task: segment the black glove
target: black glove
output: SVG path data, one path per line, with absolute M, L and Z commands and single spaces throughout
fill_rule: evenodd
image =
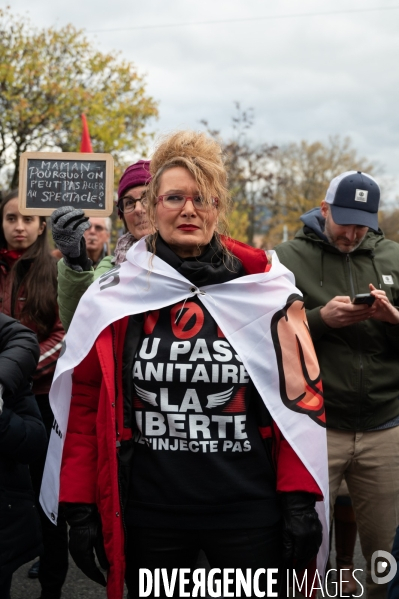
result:
M 85 240 L 83 236 L 85 231 L 91 226 L 88 223 L 88 218 L 81 209 L 76 209 L 71 206 L 62 206 L 53 212 L 51 217 L 53 240 L 57 247 L 62 253 L 66 264 L 72 269 L 80 272 L 89 270 L 92 264 L 91 260 L 87 256 Z
M 93 549 L 95 550 L 100 566 L 104 569 L 108 569 L 109 565 L 104 548 L 101 523 L 100 517 L 97 508 L 96 504 L 63 503 L 62 505 L 66 519 L 70 527 L 69 534 L 69 551 L 75 563 L 83 572 L 87 577 L 103 586 L 106 586 L 106 581 L 104 576 L 97 566 L 95 561 Z
M 305 569 L 313 558 L 317 555 L 320 546 L 322 542 L 322 525 L 315 509 L 315 497 L 312 493 L 301 492 L 292 492 L 282 493 L 282 505 L 284 521 L 283 538 L 284 559 L 288 568 L 294 567 L 299 571 Z

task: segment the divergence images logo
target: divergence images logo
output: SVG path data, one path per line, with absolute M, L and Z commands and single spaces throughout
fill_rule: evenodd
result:
M 397 565 L 396 561 L 393 556 L 389 553 L 383 550 L 379 550 L 372 553 L 371 564 L 371 576 L 374 583 L 379 584 L 384 584 L 388 583 L 395 577 L 397 570 Z M 386 574 L 382 576 L 382 574 Z

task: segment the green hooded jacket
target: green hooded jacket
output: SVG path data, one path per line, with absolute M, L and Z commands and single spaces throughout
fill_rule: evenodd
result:
M 302 217 L 305 227 L 296 234 L 295 238 L 276 247 L 276 252 L 281 262 L 294 273 L 297 286 L 303 294 L 310 330 L 320 365 L 323 383 L 327 422 L 327 427 L 355 431 L 363 431 L 373 429 L 399 416 L 399 326 L 372 319 L 341 328 L 331 328 L 325 324 L 320 314 L 321 308 L 335 296 L 348 296 L 352 298 L 356 294 L 369 292 L 369 283 L 384 290 L 393 305 L 399 307 L 399 244 L 386 239 L 381 231 L 377 233 L 370 230 L 358 248 L 350 253 L 343 253 L 328 243 L 323 231 L 323 221 L 319 209 L 314 209 Z
M 66 265 L 63 259 L 59 260 L 58 265 L 58 288 L 57 292 L 58 296 L 57 300 L 58 302 L 60 319 L 62 323 L 64 330 L 67 331 L 69 327 L 79 302 L 81 298 L 91 284 L 99 277 L 113 267 L 112 256 L 105 256 L 101 261 L 95 270 L 91 267 L 90 271 L 77 272 Z
M 114 256 L 105 256 L 94 270 L 92 266 L 89 271 L 78 272 L 67 266 L 63 258 L 58 263 L 58 295 L 59 315 L 65 331 L 68 330 L 76 309 L 81 298 L 88 288 L 93 282 L 111 269 L 117 263 L 123 262 L 126 258 L 126 253 L 137 240 L 128 230 L 119 239 L 116 245 Z

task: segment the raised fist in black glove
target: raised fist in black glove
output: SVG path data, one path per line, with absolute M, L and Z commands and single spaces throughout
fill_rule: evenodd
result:
M 108 569 L 109 565 L 104 548 L 101 523 L 100 517 L 97 508 L 95 504 L 64 503 L 62 504 L 66 520 L 70 526 L 69 535 L 69 550 L 72 557 L 76 564 L 83 572 L 87 577 L 103 586 L 106 586 L 106 581 L 104 576 L 96 564 L 94 554 L 94 550 L 100 565 L 104 569 Z
M 53 212 L 51 216 L 52 231 L 54 242 L 63 255 L 66 264 L 71 268 L 77 271 L 89 270 L 92 264 L 87 255 L 85 241 L 83 236 L 85 231 L 91 226 L 88 223 L 88 218 L 81 209 L 76 209 L 71 206 L 62 206 Z
M 284 523 L 283 536 L 283 541 L 284 559 L 288 568 L 294 567 L 299 571 L 305 569 L 313 558 L 317 555 L 320 546 L 322 542 L 322 525 L 315 509 L 315 497 L 312 493 L 301 492 L 289 492 L 281 494 Z

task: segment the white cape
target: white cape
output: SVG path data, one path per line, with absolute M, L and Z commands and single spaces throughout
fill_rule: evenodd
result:
M 301 414 L 285 407 L 280 394 L 278 367 L 270 327 L 273 315 L 285 306 L 289 296 L 293 294 L 302 295 L 295 286 L 293 274 L 284 267 L 273 252 L 273 263 L 269 272 L 245 276 L 225 283 L 198 288 L 162 260 L 147 251 L 144 238 L 128 250 L 126 262 L 113 268 L 93 283 L 81 299 L 65 340 L 66 349 L 58 361 L 50 394 L 50 401 L 56 422 L 51 436 L 43 480 L 40 500 L 45 512 L 53 521 L 57 520 L 61 460 L 70 407 L 73 369 L 86 357 L 99 335 L 109 324 L 126 316 L 159 309 L 197 295 L 242 360 L 249 375 L 282 433 L 313 477 L 324 495 L 325 501 L 316 505 L 324 529 L 323 542 L 318 558 L 318 570 L 323 573 L 329 549 L 328 544 L 328 472 L 326 430 L 305 414 Z

